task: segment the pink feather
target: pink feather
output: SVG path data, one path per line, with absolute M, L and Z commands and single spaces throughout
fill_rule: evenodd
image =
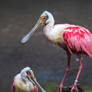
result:
M 64 32 L 63 35 L 64 42 L 66 45 L 70 53 L 74 52 L 75 53 L 82 53 L 80 52 L 85 53 L 91 57 L 92 57 L 92 35 L 88 30 L 88 29 L 83 28 L 85 27 L 77 26 L 69 26 L 71 27 L 67 27 Z

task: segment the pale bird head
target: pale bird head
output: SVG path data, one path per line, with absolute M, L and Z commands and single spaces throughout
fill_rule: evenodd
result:
M 21 40 L 21 43 L 26 43 L 35 31 L 37 31 L 40 27 L 45 26 L 50 23 L 53 22 L 54 24 L 54 19 L 52 14 L 50 12 L 46 11 L 44 11 L 40 16 L 39 20 L 37 22 L 30 32 Z
M 25 67 L 25 68 L 21 70 L 20 75 L 21 73 L 21 77 L 22 79 L 30 81 L 32 84 L 36 85 L 35 80 L 36 82 L 36 79 L 32 70 L 30 67 Z
M 40 88 L 42 92 L 46 92 L 37 81 L 31 68 L 29 67 L 25 67 L 25 68 L 21 70 L 20 75 L 21 73 L 21 78 L 26 79 L 29 81 L 34 85 L 38 85 L 39 89 Z

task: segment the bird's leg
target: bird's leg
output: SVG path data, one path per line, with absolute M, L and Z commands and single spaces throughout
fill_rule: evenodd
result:
M 71 92 L 73 92 L 73 90 L 77 90 L 75 91 L 79 92 L 77 87 L 78 79 L 82 69 L 82 63 L 80 55 L 79 58 L 79 65 L 80 63 L 78 73 L 76 78 L 74 84 L 71 89 Z
M 57 92 L 62 92 L 63 85 L 67 75 L 70 69 L 70 64 L 71 54 L 67 52 L 68 59 L 66 71 L 63 78 L 61 84 L 60 82 L 59 90 L 58 88 Z

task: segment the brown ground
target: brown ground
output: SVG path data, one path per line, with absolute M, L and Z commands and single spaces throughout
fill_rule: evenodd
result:
M 1 2 L 0 0 L 0 83 L 1 81 L 0 86 L 1 91 L 0 92 L 11 92 L 10 90 L 13 78 L 20 70 L 26 66 L 30 66 L 35 72 L 35 74 L 40 83 L 43 83 L 49 80 L 55 81 L 59 84 L 63 76 L 67 62 L 66 53 L 61 49 L 51 44 L 47 41 L 44 38 L 42 34 L 42 29 L 38 32 L 34 34 L 34 35 L 27 44 L 23 45 L 20 42 L 20 41 L 24 35 L 28 33 L 28 32 L 36 22 L 39 16 L 42 12 L 42 11 L 47 10 L 51 11 L 55 18 L 57 24 L 58 23 L 69 23 L 74 24 L 81 25 L 87 28 L 92 32 L 92 4 L 91 0 L 90 1 L 90 2 L 83 0 L 60 0 L 62 1 L 44 0 L 37 1 L 35 0 L 20 0 L 16 1 L 12 0 L 5 0 L 7 1 L 2 0 Z M 79 80 L 81 83 L 81 85 L 85 83 L 88 84 L 92 85 L 92 69 L 91 71 L 92 65 L 92 60 L 88 57 L 83 57 L 83 65 L 84 67 Z M 78 62 L 75 62 L 77 57 L 73 56 L 72 59 L 71 71 L 67 79 L 66 84 L 73 83 L 73 81 L 75 77 L 78 67 Z

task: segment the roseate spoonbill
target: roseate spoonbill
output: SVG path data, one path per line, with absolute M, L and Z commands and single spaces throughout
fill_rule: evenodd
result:
M 40 88 L 42 92 L 46 92 L 40 85 L 37 81 L 35 77 L 33 72 L 30 67 L 25 67 L 25 68 L 21 70 L 21 72 L 14 77 L 14 82 L 13 80 L 12 88 L 13 92 L 38 92 L 38 86 Z
M 53 15 L 49 12 L 48 11 L 44 11 L 40 16 L 40 17 L 36 24 L 33 28 L 21 41 L 22 43 L 26 43 L 30 37 L 31 37 L 33 33 L 39 29 L 42 25 L 44 25 L 43 32 L 46 38 L 50 41 L 58 45 L 66 51 L 68 60 L 67 61 L 67 66 L 66 71 L 63 78 L 61 84 L 60 82 L 59 91 L 62 92 L 63 85 L 65 80 L 70 68 L 70 64 L 71 54 L 76 54 L 78 56 L 79 60 L 79 68 L 77 76 L 71 89 L 71 92 L 73 92 L 73 90 L 76 90 L 78 92 L 77 86 L 78 82 L 78 80 L 80 73 L 82 69 L 82 65 L 81 54 L 83 54 L 83 53 L 91 57 L 92 57 L 92 35 L 89 31 L 89 30 L 81 26 L 69 24 L 56 24 L 55 26 L 54 22 L 55 23 Z

